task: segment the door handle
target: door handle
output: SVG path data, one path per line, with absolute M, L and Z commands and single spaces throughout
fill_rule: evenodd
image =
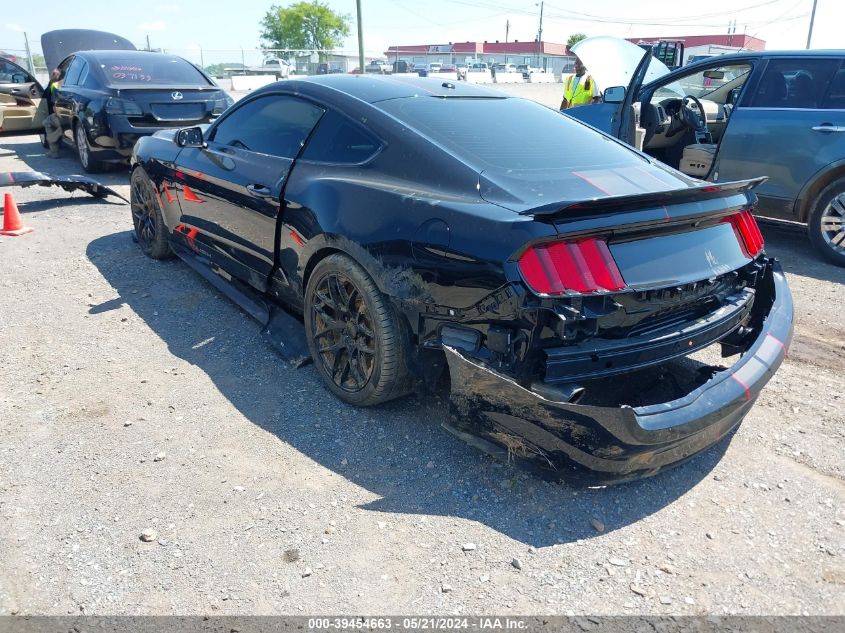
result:
M 829 133 L 834 132 L 845 132 L 845 126 L 835 126 L 829 123 L 825 123 L 812 128 L 813 131 Z
M 254 196 L 264 198 L 271 197 L 272 194 L 269 188 L 265 186 L 256 184 L 250 184 L 245 187 L 249 193 Z
M 20 89 L 16 88 L 11 88 L 10 91 L 11 94 L 20 94 L 22 91 Z

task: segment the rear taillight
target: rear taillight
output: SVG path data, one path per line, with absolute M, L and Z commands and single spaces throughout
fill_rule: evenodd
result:
M 578 240 L 535 245 L 527 249 L 518 260 L 518 265 L 525 281 L 536 293 L 548 295 L 559 295 L 567 292 L 590 293 L 621 290 L 626 286 L 605 241 L 597 238 L 586 238 Z
M 114 97 L 110 97 L 105 104 L 105 110 L 107 114 L 115 114 L 131 116 L 142 116 L 143 112 L 139 104 L 132 100 Z
M 764 240 L 757 224 L 756 220 L 750 211 L 746 210 L 734 215 L 727 217 L 723 221 L 731 224 L 746 255 L 753 258 L 762 252 L 764 244 Z

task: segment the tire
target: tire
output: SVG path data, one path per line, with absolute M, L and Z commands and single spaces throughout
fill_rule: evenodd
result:
M 808 221 L 808 231 L 810 240 L 820 254 L 831 263 L 845 267 L 845 177 L 835 181 L 822 190 L 813 203 Z
M 304 318 L 309 348 L 314 363 L 326 385 L 340 400 L 358 406 L 370 406 L 380 404 L 404 395 L 410 391 L 408 364 L 410 341 L 406 324 L 387 298 L 380 292 L 371 278 L 358 264 L 344 254 L 332 254 L 318 263 L 311 274 L 306 289 Z
M 155 186 L 142 168 L 138 167 L 132 172 L 130 180 L 130 206 L 136 239 L 141 249 L 148 257 L 158 260 L 169 259 L 174 255 L 168 240 L 168 232 L 163 220 L 158 196 L 155 190 Z
M 98 173 L 104 170 L 104 163 L 93 157 L 91 150 L 83 124 L 80 122 L 75 125 L 74 130 L 74 139 L 77 152 L 80 162 L 84 170 L 88 173 Z

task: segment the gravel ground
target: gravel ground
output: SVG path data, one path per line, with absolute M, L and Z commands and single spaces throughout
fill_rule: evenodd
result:
M 443 400 L 408 398 L 376 409 L 358 410 L 338 402 L 323 388 L 313 367 L 290 369 L 262 341 L 257 324 L 178 261 L 159 263 L 146 259 L 131 240 L 129 207 L 49 188 L 12 189 L 32 235 L 0 239 L 0 314 L 4 331 L 0 341 L 0 614 L 181 614 L 420 613 L 581 614 L 845 614 L 845 414 L 845 325 L 842 314 L 843 270 L 819 262 L 796 227 L 763 226 L 769 251 L 783 260 L 796 300 L 796 336 L 789 357 L 734 437 L 676 469 L 648 480 L 606 489 L 579 489 L 541 481 L 488 458 L 438 428 L 447 411 Z M 33 136 L 0 143 L 0 170 L 46 169 L 58 174 L 79 172 L 75 160 L 48 161 Z M 100 178 L 128 195 L 127 174 L 118 170 Z

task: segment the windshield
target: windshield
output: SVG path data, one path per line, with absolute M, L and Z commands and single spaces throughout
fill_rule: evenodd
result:
M 165 86 L 177 85 L 181 86 L 208 85 L 208 81 L 193 65 L 181 58 L 172 56 L 154 54 L 146 55 L 126 55 L 115 54 L 100 57 L 100 65 L 109 85 L 142 84 L 156 86 Z
M 680 98 L 687 95 L 698 97 L 704 97 L 733 81 L 741 77 L 745 77 L 750 71 L 752 67 L 748 64 L 725 65 L 717 68 L 710 67 L 692 74 L 686 75 L 664 86 L 659 87 L 654 94 L 654 98 L 658 101 L 673 98 Z M 743 82 L 737 82 L 738 87 Z
M 634 72 L 644 56 L 648 54 L 644 49 L 628 41 L 608 36 L 599 36 L 585 39 L 572 46 L 572 50 L 586 66 L 587 72 L 597 83 L 599 90 L 603 91 L 610 87 L 622 86 L 629 90 Z M 661 62 L 654 58 L 650 60 L 643 84 L 653 81 L 669 73 L 669 69 Z

